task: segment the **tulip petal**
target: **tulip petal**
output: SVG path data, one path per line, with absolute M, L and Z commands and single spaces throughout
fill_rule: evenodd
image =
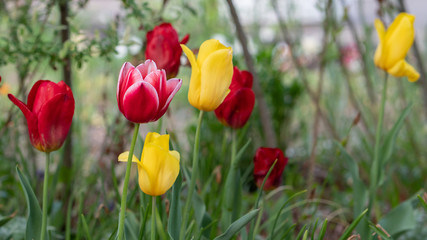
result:
M 186 34 L 182 39 L 180 42 L 180 44 L 186 44 L 188 41 L 190 36 L 188 35 L 190 34 Z
M 414 31 L 413 24 L 415 17 L 412 15 L 404 13 L 400 13 L 395 19 L 387 30 L 385 37 L 386 40 L 383 48 L 387 50 L 386 63 L 387 68 L 390 68 L 400 60 L 404 59 L 412 44 L 414 40 L 415 33 Z
M 28 98 L 27 104 L 29 108 L 33 113 L 37 115 L 45 103 L 47 102 L 59 93 L 64 93 L 65 91 L 62 86 L 48 80 L 40 80 L 35 83 L 30 92 Z
M 198 63 L 200 67 L 212 53 L 219 50 L 228 49 L 227 47 L 220 43 L 220 41 L 215 39 L 211 39 L 204 42 L 203 42 L 199 49 L 199 51 L 197 59 L 197 63 Z
M 181 79 L 173 78 L 174 79 L 169 79 L 166 83 L 166 99 L 163 106 L 162 105 L 156 118 L 158 119 L 163 116 L 166 111 L 168 108 L 170 103 L 177 92 L 181 87 L 182 83 L 182 81 Z
M 197 62 L 195 57 L 193 53 L 189 48 L 182 44 L 181 45 L 181 46 L 189 61 L 192 67 L 192 71 L 189 89 L 188 95 L 188 99 L 191 105 L 192 105 L 197 108 L 199 108 L 200 101 L 201 83 L 201 73 L 199 64 Z
M 159 107 L 163 106 L 166 100 L 166 74 L 164 70 L 163 69 L 161 70 L 157 70 L 150 73 L 144 78 L 144 81 L 149 83 L 156 89 L 159 99 Z
M 154 87 L 150 84 L 144 81 L 141 81 L 136 83 L 129 87 L 124 95 L 123 102 L 123 113 L 128 120 L 132 122 L 139 123 L 145 123 L 149 122 L 153 120 L 153 113 L 156 113 L 158 111 L 159 103 L 159 99 L 156 91 Z
M 201 80 L 200 105 L 204 111 L 211 111 L 217 108 L 222 102 L 228 93 L 232 78 L 233 74 L 232 53 L 232 49 L 230 48 L 214 51 L 203 63 L 201 70 Z
M 389 73 L 394 76 L 398 77 L 407 76 L 409 81 L 412 82 L 413 82 L 417 81 L 420 76 L 420 75 L 413 66 L 412 66 L 405 61 L 404 60 L 400 60 L 402 61 L 397 62 L 393 67 L 388 70 Z
M 128 151 L 121 153 L 118 157 L 118 161 L 123 162 L 127 162 L 128 160 L 129 155 L 129 151 Z M 139 163 L 140 163 L 139 159 L 134 155 L 133 154 L 132 161 L 132 162 Z
M 57 149 L 61 147 L 68 133 L 72 120 L 74 112 L 75 104 L 74 99 L 69 97 L 66 93 L 58 94 L 43 105 L 38 115 L 38 126 L 40 137 L 42 143 L 45 148 L 44 151 L 49 152 Z
M 153 60 L 149 59 L 142 64 L 139 64 L 136 68 L 140 73 L 142 77 L 143 78 L 144 78 L 149 74 L 157 70 L 157 66 L 155 62 Z
M 120 71 L 119 76 L 117 88 L 117 91 L 116 95 L 119 109 L 122 113 L 122 103 L 120 100 L 123 96 L 121 95 L 123 92 L 126 79 L 127 81 L 127 76 L 130 69 L 134 68 L 134 67 L 131 63 L 127 62 L 125 62 L 122 66 Z
M 160 147 L 161 148 L 165 150 L 168 150 L 169 148 L 169 139 L 170 139 L 168 134 L 162 135 L 158 134 L 160 133 L 153 132 L 149 132 L 146 136 L 145 143 L 148 144 L 152 144 Z M 141 154 L 144 154 L 144 150 L 143 153 Z
M 233 128 L 240 128 L 244 126 L 250 117 L 255 103 L 255 96 L 253 92 L 250 88 L 242 88 L 238 90 L 233 91 L 229 94 L 221 105 L 215 110 L 215 114 L 222 123 Z
M 179 173 L 179 154 L 175 153 L 175 152 L 171 154 L 166 148 L 166 150 L 154 144 L 149 143 L 144 146 L 144 157 L 141 161 L 141 166 L 138 166 L 139 176 L 139 183 L 140 187 L 143 192 L 152 196 L 156 196 L 164 194 L 167 190 L 171 188 L 177 177 Z
M 8 98 L 17 106 L 19 107 L 19 108 L 22 112 L 27 120 L 27 122 L 30 118 L 32 121 L 35 116 L 28 107 L 25 103 L 18 99 L 13 95 L 12 94 L 8 94 Z

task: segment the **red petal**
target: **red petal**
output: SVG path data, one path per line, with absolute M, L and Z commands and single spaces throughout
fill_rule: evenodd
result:
M 164 104 L 159 106 L 160 109 L 156 117 L 156 120 L 162 117 L 167 110 L 170 103 L 177 92 L 181 87 L 182 83 L 182 81 L 183 80 L 174 78 L 175 79 L 171 79 L 166 82 L 166 95 Z
M 129 88 L 126 92 L 123 99 L 123 112 L 126 118 L 130 121 L 137 123 L 146 123 L 154 120 L 158 110 L 159 104 L 159 99 L 156 91 L 154 87 L 150 84 L 144 81 L 136 83 Z
M 236 91 L 231 91 L 222 104 L 215 111 L 216 116 L 220 121 L 233 128 L 240 128 L 244 126 L 250 117 L 255 103 L 255 96 L 252 90 L 248 88 L 243 88 Z
M 119 74 L 117 89 L 116 97 L 117 99 L 119 110 L 123 113 L 122 107 L 122 103 L 123 95 L 126 90 L 124 87 L 128 78 L 127 79 L 130 70 L 133 69 L 134 69 L 134 67 L 131 63 L 127 62 L 125 62 L 122 66 L 122 67 Z
M 188 42 L 189 38 L 189 34 L 186 34 L 180 42 L 180 44 L 186 44 Z
M 140 73 L 143 79 L 147 77 L 146 76 L 152 72 L 157 70 L 158 69 L 156 64 L 153 60 L 146 58 L 149 60 L 146 60 L 143 64 L 139 64 L 136 68 Z
M 166 94 L 166 75 L 164 70 L 157 70 L 153 72 L 152 72 L 145 77 L 144 81 L 150 83 L 156 90 L 157 94 L 159 98 L 159 106 L 162 106 L 164 103 L 166 99 L 166 97 L 164 97 Z
M 23 113 L 26 119 L 31 119 L 35 116 L 28 107 L 27 105 L 20 100 L 15 97 L 14 95 L 10 94 L 8 94 L 8 98 L 17 106 L 19 107 L 19 108 Z
M 42 146 L 46 152 L 54 151 L 61 147 L 66 138 L 71 125 L 74 112 L 75 104 L 74 99 L 69 97 L 66 93 L 62 93 L 57 95 L 44 104 L 41 109 L 38 115 L 38 127 L 40 135 L 40 139 Z

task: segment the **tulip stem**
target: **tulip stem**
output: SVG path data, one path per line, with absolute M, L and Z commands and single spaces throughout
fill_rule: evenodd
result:
M 379 183 L 380 169 L 380 161 L 381 163 L 380 154 L 380 143 L 382 131 L 384 114 L 386 99 L 387 85 L 387 81 L 388 75 L 386 72 L 385 76 L 382 93 L 382 97 L 379 116 L 378 118 L 375 141 L 374 158 L 370 174 L 370 181 L 368 211 L 368 217 L 374 205 L 375 198 L 375 194 Z
M 50 153 L 51 152 L 46 152 L 46 156 L 45 171 L 44 175 L 43 192 L 43 200 L 42 205 L 43 209 L 42 216 L 42 221 L 41 234 L 40 239 L 43 240 L 45 239 L 45 236 L 47 228 L 47 217 L 48 203 L 47 205 L 48 197 L 48 189 L 49 173 Z
M 125 220 L 125 216 L 127 201 L 127 192 L 130 175 L 131 166 L 134 149 L 138 134 L 139 130 L 139 125 L 137 122 L 135 125 L 134 132 L 128 157 L 127 165 L 123 190 L 121 202 L 120 216 L 119 219 L 118 233 L 117 238 L 118 236 L 118 240 L 122 240 L 123 238 L 124 224 Z
M 190 208 L 190 203 L 192 200 L 193 193 L 195 188 L 197 175 L 198 171 L 198 160 L 199 150 L 200 136 L 200 132 L 201 124 L 204 112 L 201 110 L 199 114 L 197 128 L 196 130 L 194 144 L 193 153 L 192 172 L 190 184 L 188 189 L 188 193 L 183 213 L 182 223 L 180 231 L 180 240 L 184 240 L 185 236 L 187 219 L 189 214 Z
M 152 196 L 152 214 L 151 231 L 151 240 L 154 240 L 155 238 L 156 232 L 155 227 L 156 229 L 156 219 L 155 221 L 156 217 L 156 196 Z

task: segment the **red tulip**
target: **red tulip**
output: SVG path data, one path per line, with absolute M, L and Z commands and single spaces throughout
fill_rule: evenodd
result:
M 164 69 L 166 72 L 168 78 L 172 78 L 176 76 L 179 70 L 180 64 L 180 59 L 182 51 L 180 44 L 186 44 L 189 38 L 189 34 L 185 35 L 183 39 L 179 41 L 177 32 L 170 23 L 162 23 L 146 34 L 147 41 L 147 45 L 146 49 L 145 54 L 146 59 L 151 59 L 155 61 L 159 69 Z
M 235 66 L 232 80 L 231 84 L 229 88 L 230 92 L 219 107 L 215 111 L 216 116 L 224 125 L 229 126 L 236 129 L 244 126 L 248 120 L 251 114 L 254 107 L 255 101 L 255 96 L 252 90 L 253 77 L 251 73 L 247 71 L 241 71 Z
M 55 83 L 48 80 L 39 80 L 33 86 L 28 96 L 27 104 L 24 103 L 11 94 L 8 94 L 9 99 L 22 111 L 27 121 L 29 135 L 32 145 L 39 150 L 45 152 L 55 151 L 61 147 L 69 131 L 74 113 L 75 103 L 71 89 L 62 81 Z
M 180 88 L 183 80 L 174 78 L 167 81 L 166 78 L 166 74 L 164 70 L 158 70 L 154 61 L 148 59 L 146 62 L 135 67 L 129 62 L 124 63 L 121 69 L 118 81 L 117 94 L 118 108 L 129 121 L 137 123 L 145 123 L 155 121 L 164 115 L 173 97 Z
M 261 187 L 263 181 L 269 170 L 277 158 L 277 162 L 267 180 L 264 186 L 264 190 L 270 190 L 279 186 L 281 182 L 282 174 L 284 169 L 287 164 L 288 160 L 280 149 L 276 148 L 270 148 L 260 147 L 256 152 L 254 159 L 254 172 L 253 172 L 256 184 L 259 187 Z

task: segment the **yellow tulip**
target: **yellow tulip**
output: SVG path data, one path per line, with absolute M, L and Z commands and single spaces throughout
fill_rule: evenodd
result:
M 133 156 L 132 161 L 137 163 L 138 167 L 138 180 L 141 190 L 145 193 L 152 196 L 158 196 L 163 194 L 172 187 L 179 173 L 180 168 L 179 164 L 180 158 L 180 154 L 176 151 L 169 151 L 169 134 L 161 135 L 154 132 L 149 132 L 146 137 L 143 150 L 142 155 L 140 160 Z M 129 152 L 123 152 L 117 159 L 122 162 L 127 162 Z
M 192 71 L 188 96 L 189 103 L 198 109 L 205 111 L 213 111 L 221 104 L 229 92 L 229 86 L 230 86 L 233 74 L 232 51 L 232 47 L 226 47 L 217 40 L 211 39 L 202 43 L 199 49 L 197 60 L 191 50 L 183 44 L 180 45 L 187 56 L 192 67 Z
M 405 13 L 400 13 L 386 31 L 384 25 L 379 19 L 375 19 L 375 27 L 377 31 L 379 39 L 379 44 L 376 50 L 374 58 L 374 62 L 376 66 L 386 71 L 390 74 L 397 77 L 407 76 L 409 81 L 413 82 L 418 80 L 419 74 L 414 67 L 409 64 L 405 61 L 405 57 L 411 46 L 414 40 L 414 29 L 413 25 L 415 18 L 413 15 Z

